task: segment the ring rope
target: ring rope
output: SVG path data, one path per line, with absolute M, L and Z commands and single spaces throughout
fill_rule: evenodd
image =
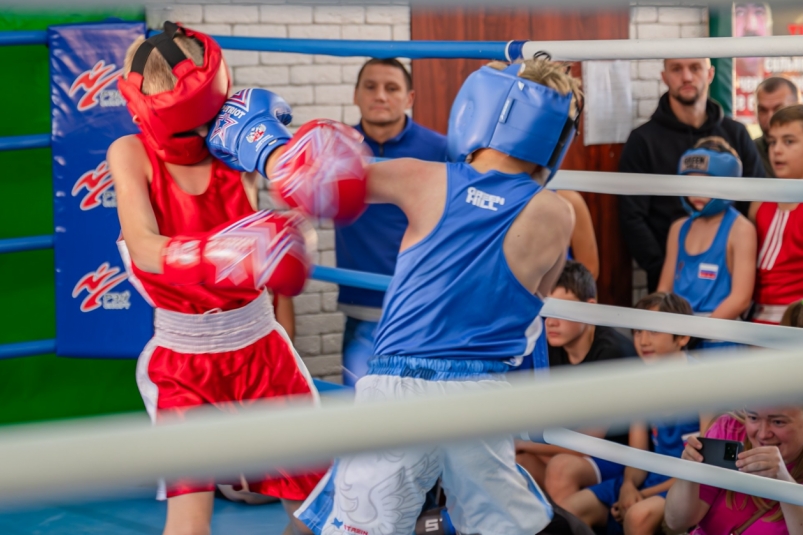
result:
M 557 172 L 555 178 L 549 182 L 547 187 L 552 190 L 570 190 L 597 193 L 629 195 L 697 196 L 726 199 L 736 201 L 793 202 L 803 202 L 803 181 L 765 178 L 696 176 L 686 175 L 664 175 L 584 171 L 561 171 Z
M 638 39 L 554 41 L 527 41 L 522 46 L 522 58 L 529 58 L 539 51 L 547 51 L 555 60 L 570 61 L 595 60 L 622 60 L 692 58 L 706 57 L 712 58 L 763 57 L 798 56 L 803 42 L 802 36 L 770 36 L 766 37 L 718 37 L 671 39 Z
M 633 360 L 537 374 L 517 374 L 509 388 L 478 390 L 445 396 L 433 396 L 356 405 L 338 399 L 318 407 L 267 403 L 230 415 L 211 408 L 200 410 L 186 422 L 152 427 L 140 414 L 8 427 L 0 433 L 0 458 L 12 461 L 0 463 L 0 501 L 40 501 L 46 497 L 108 494 L 107 489 L 134 484 L 148 484 L 160 477 L 229 476 L 240 473 L 263 473 L 277 468 L 300 469 L 346 455 L 393 448 L 424 445 L 565 426 L 625 425 L 641 419 L 719 410 L 741 406 L 801 403 L 800 377 L 803 373 L 803 352 L 751 351 L 707 359 L 693 366 L 680 359 L 648 366 Z M 232 447 L 232 437 L 249 437 Z M 678 397 L 678 385 L 683 385 L 685 394 Z
M 803 485 L 740 472 L 645 451 L 589 436 L 566 429 L 558 428 L 545 430 L 542 435 L 547 443 L 581 453 L 650 472 L 768 499 L 803 506 Z
M 587 303 L 547 298 L 539 315 L 544 318 L 548 317 L 610 327 L 656 331 L 707 339 L 721 340 L 779 350 L 795 350 L 803 346 L 803 329 L 781 326 L 643 310 L 593 303 Z M 386 290 L 391 280 L 389 276 L 315 265 L 311 277 L 318 280 L 360 288 L 382 291 Z
M 682 335 L 705 339 L 721 340 L 779 350 L 796 350 L 803 347 L 803 329 L 781 326 L 654 311 L 648 311 L 631 308 L 555 299 L 546 299 L 540 314 L 542 316 L 603 326 L 644 330 Z

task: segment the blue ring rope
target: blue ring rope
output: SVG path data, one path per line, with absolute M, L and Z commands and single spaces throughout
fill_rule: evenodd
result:
M 26 149 L 41 148 L 49 147 L 51 143 L 51 134 L 34 134 L 32 135 L 14 136 L 0 137 L 0 151 L 5 151 Z
M 53 248 L 54 244 L 54 235 L 42 235 L 40 236 L 33 236 L 17 238 L 4 239 L 0 240 L 0 254 L 7 253 L 11 253 Z
M 406 41 L 269 38 L 234 36 L 212 36 L 224 49 L 275 52 L 287 52 L 309 54 L 318 54 L 344 57 L 365 56 L 380 58 L 402 57 L 413 59 L 465 59 L 514 60 L 520 58 L 522 46 L 527 41 Z M 47 31 L 1 31 L 0 36 L 0 46 L 47 44 Z M 160 32 L 148 31 L 149 36 Z
M 43 340 L 5 344 L 0 344 L 0 360 L 21 357 L 43 355 L 56 352 L 56 339 Z
M 39 31 L 4 31 L 0 32 L 0 46 L 31 45 L 42 45 L 47 43 L 47 32 L 43 30 Z
M 318 54 L 343 57 L 364 56 L 379 58 L 387 58 L 400 57 L 414 59 L 471 59 L 506 60 L 507 42 L 457 41 L 377 41 L 355 40 L 271 38 L 219 36 L 213 36 L 223 49 L 311 54 Z

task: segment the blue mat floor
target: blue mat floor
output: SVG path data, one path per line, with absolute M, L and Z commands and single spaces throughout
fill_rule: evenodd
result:
M 16 510 L 5 509 L 0 512 L 0 535 L 103 535 L 107 534 L 122 535 L 161 535 L 164 524 L 167 503 L 154 500 L 155 492 L 144 495 L 140 493 L 138 498 L 53 505 L 43 508 L 20 508 Z M 215 535 L 280 535 L 289 521 L 280 503 L 255 506 L 241 504 L 216 499 L 211 531 Z

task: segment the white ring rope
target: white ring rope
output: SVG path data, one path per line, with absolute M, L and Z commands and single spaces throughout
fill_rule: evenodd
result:
M 803 347 L 803 329 L 738 321 L 652 311 L 598 304 L 555 299 L 546 299 L 540 315 L 544 317 L 550 317 L 596 325 L 663 332 L 700 338 L 727 341 L 780 350 L 796 350 Z
M 721 177 L 641 174 L 583 171 L 558 171 L 554 179 L 548 183 L 548 188 L 554 190 L 570 190 L 599 193 L 630 195 L 697 196 L 743 201 L 786 202 L 803 202 L 803 180 L 738 177 Z
M 781 502 L 803 506 L 803 485 L 768 478 L 658 454 L 618 444 L 565 429 L 546 429 L 542 435 L 547 443 L 569 449 L 581 453 L 650 472 L 747 494 Z
M 94 494 L 123 485 L 150 483 L 161 477 L 262 473 L 274 467 L 299 468 L 340 456 L 390 448 L 435 443 L 555 427 L 612 424 L 625 425 L 634 420 L 675 414 L 686 415 L 703 411 L 717 411 L 738 406 L 759 406 L 801 403 L 800 378 L 803 374 L 803 354 L 797 352 L 756 351 L 706 359 L 693 366 L 679 359 L 648 366 L 638 361 L 599 364 L 552 372 L 547 376 L 522 376 L 509 388 L 470 391 L 463 394 L 348 406 L 343 402 L 321 407 L 259 408 L 235 415 L 202 409 L 191 421 L 179 425 L 147 426 L 141 417 L 117 417 L 6 428 L 0 435 L 0 501 L 40 501 L 47 496 Z
M 706 57 L 712 58 L 760 57 L 799 56 L 803 42 L 803 36 L 771 36 L 769 37 L 725 37 L 669 39 L 644 39 L 549 41 L 529 41 L 523 44 L 522 57 L 529 58 L 539 51 L 546 51 L 556 60 L 571 61 L 594 60 L 628 60 L 651 59 L 690 58 Z

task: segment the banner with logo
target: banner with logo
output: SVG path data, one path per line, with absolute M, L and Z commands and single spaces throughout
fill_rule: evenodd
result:
M 107 149 L 116 138 L 137 132 L 116 83 L 121 74 L 126 50 L 132 42 L 147 31 L 144 23 L 115 22 L 111 23 L 53 26 L 48 33 L 50 56 L 56 279 L 57 355 L 76 357 L 119 358 L 136 357 L 152 335 L 153 311 L 129 282 L 116 243 L 120 231 L 112 180 L 106 160 Z
M 733 90 L 734 96 L 733 103 L 734 117 L 747 125 L 757 124 L 755 91 L 762 80 L 771 76 L 781 76 L 789 79 L 800 87 L 803 82 L 803 57 L 757 57 L 753 58 L 734 58 Z M 777 6 L 773 9 L 768 3 L 756 2 L 739 2 L 733 4 L 732 23 L 732 36 L 737 37 L 768 36 L 777 35 L 803 35 L 803 9 L 795 6 Z M 755 131 L 751 134 L 759 135 L 761 131 Z

